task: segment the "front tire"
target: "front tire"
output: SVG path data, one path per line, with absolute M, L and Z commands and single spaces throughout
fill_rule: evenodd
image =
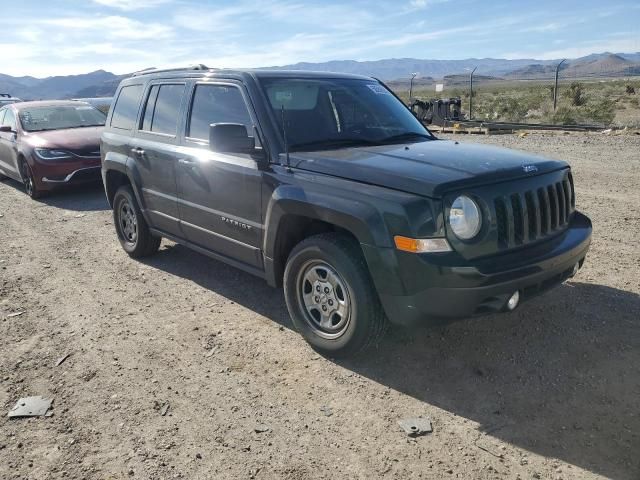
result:
M 379 342 L 386 329 L 387 321 L 358 242 L 345 235 L 334 233 L 329 233 L 309 237 L 296 246 L 290 254 L 284 273 L 284 289 L 286 302 L 294 325 L 312 347 L 321 353 L 333 357 L 345 357 L 354 355 Z
M 154 254 L 159 249 L 161 242 L 161 238 L 152 234 L 139 208 L 131 187 L 127 185 L 120 187 L 115 194 L 113 202 L 113 216 L 116 230 L 118 237 L 123 249 L 133 258 L 140 258 Z
M 21 173 L 23 184 L 24 184 L 25 192 L 30 198 L 35 199 L 41 198 L 45 193 L 37 187 L 33 173 L 32 169 L 24 159 L 20 164 L 21 168 Z

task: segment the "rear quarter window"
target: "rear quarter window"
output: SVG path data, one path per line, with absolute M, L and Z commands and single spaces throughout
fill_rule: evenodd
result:
M 121 90 L 113 108 L 113 112 L 110 125 L 113 128 L 128 130 L 133 130 L 135 126 L 138 111 L 143 88 L 143 85 L 124 86 Z

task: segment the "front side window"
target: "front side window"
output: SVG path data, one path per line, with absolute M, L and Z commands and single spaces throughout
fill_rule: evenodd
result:
M 7 109 L 0 109 L 0 126 L 4 125 L 3 124 L 3 120 L 5 115 L 5 113 Z
M 152 86 L 148 96 L 141 127 L 142 130 L 161 134 L 176 136 L 181 106 L 185 90 L 185 84 L 164 84 Z
M 26 108 L 19 111 L 19 117 L 23 130 L 30 132 L 100 126 L 105 126 L 106 115 L 90 105 L 81 105 L 64 105 L 33 107 Z
M 225 85 L 208 85 L 200 84 L 196 86 L 193 99 L 190 119 L 187 134 L 190 138 L 207 141 L 209 137 L 209 128 L 211 124 L 220 123 L 235 123 L 251 127 L 253 123 L 239 87 Z M 251 131 L 246 132 L 251 136 Z
M 13 131 L 17 131 L 17 125 L 16 121 L 15 114 L 9 107 L 5 111 L 4 117 L 2 120 L 2 125 L 5 126 L 10 126 Z
M 122 88 L 114 106 L 111 122 L 111 127 L 126 130 L 131 130 L 134 128 L 143 87 L 142 85 L 131 85 Z
M 381 84 L 374 80 L 346 79 L 271 78 L 265 77 L 260 82 L 280 131 L 282 131 L 282 119 L 284 118 L 289 148 L 293 151 L 339 148 L 352 146 L 375 145 L 429 140 L 434 138 L 403 104 Z

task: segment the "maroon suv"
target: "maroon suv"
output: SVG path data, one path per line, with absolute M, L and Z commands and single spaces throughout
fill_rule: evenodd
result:
M 7 176 L 24 183 L 26 192 L 33 199 L 59 186 L 95 181 L 100 179 L 100 138 L 106 117 L 102 112 L 87 103 L 74 101 L 39 101 L 10 104 L 0 108 L 0 177 Z

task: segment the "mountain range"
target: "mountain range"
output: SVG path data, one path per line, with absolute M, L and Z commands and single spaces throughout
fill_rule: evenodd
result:
M 422 84 L 432 83 L 434 79 L 461 78 L 477 67 L 477 79 L 504 78 L 509 79 L 528 78 L 552 78 L 559 60 L 505 59 L 432 60 L 408 58 L 369 61 L 342 60 L 319 63 L 300 63 L 266 68 L 271 69 L 318 70 L 357 74 L 372 76 L 392 83 L 405 82 L 413 72 L 418 73 L 416 81 Z M 103 69 L 86 74 L 48 77 L 41 79 L 27 76 L 17 77 L 0 74 L 0 93 L 8 93 L 24 99 L 51 99 L 101 97 L 113 95 L 120 81 L 129 75 L 116 75 Z M 640 75 L 640 53 L 621 53 L 615 54 L 606 52 L 583 57 L 566 61 L 561 67 L 562 77 L 573 77 L 578 78 L 598 76 L 614 77 L 628 75 Z

